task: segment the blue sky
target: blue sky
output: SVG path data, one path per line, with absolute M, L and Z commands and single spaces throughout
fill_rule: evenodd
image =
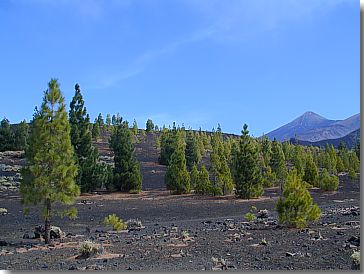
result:
M 240 133 L 243 124 L 247 123 L 252 134 L 256 136 L 266 133 L 292 120 L 306 111 L 313 111 L 329 119 L 343 119 L 360 112 L 359 71 L 359 1 L 355 0 L 186 0 L 119 0 L 0 0 L 0 95 L 0 117 L 6 117 L 14 123 L 24 119 L 31 119 L 35 105 L 40 105 L 44 91 L 51 77 L 58 78 L 68 105 L 73 95 L 75 82 L 79 83 L 89 112 L 93 120 L 100 111 L 104 116 L 118 112 L 130 122 L 136 117 L 139 127 L 145 127 L 145 122 L 149 117 L 157 124 L 184 123 L 186 127 L 210 129 L 220 123 L 224 132 Z

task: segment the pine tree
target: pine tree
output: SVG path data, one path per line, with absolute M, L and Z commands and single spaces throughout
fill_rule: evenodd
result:
M 99 181 L 100 176 L 99 172 L 101 172 L 97 162 L 99 157 L 99 154 L 96 148 L 92 146 L 92 138 L 90 128 L 90 119 L 86 109 L 79 85 L 75 84 L 75 94 L 70 104 L 69 119 L 71 130 L 71 141 L 75 151 L 76 157 L 76 161 L 78 165 L 78 175 L 76 180 L 81 189 L 81 192 L 88 192 L 93 191 L 103 183 Z
M 194 189 L 197 184 L 198 186 L 199 176 L 199 172 L 196 165 L 194 164 L 192 168 L 191 167 L 190 178 L 190 183 L 191 189 Z
M 235 195 L 240 198 L 244 198 L 247 199 L 260 197 L 263 194 L 262 179 L 258 162 L 259 161 L 257 149 L 252 142 L 251 138 L 249 135 L 248 126 L 244 124 L 242 132 L 242 136 L 240 137 L 238 149 L 234 158 L 234 173 L 235 177 L 234 179 L 236 187 Z
M 100 129 L 99 125 L 97 121 L 97 119 L 95 119 L 95 121 L 93 125 L 92 126 L 92 138 L 96 140 L 100 137 Z
M 282 189 L 283 189 L 283 185 L 287 175 L 287 170 L 285 160 L 285 156 L 282 149 L 282 146 L 275 139 L 272 143 L 272 154 L 270 162 L 270 164 L 272 171 L 276 176 L 281 188 Z
M 305 166 L 305 155 L 303 147 L 299 145 L 295 145 L 293 151 L 293 164 L 297 171 L 297 175 L 301 178 L 303 178 L 304 174 Z
M 200 170 L 198 175 L 198 179 L 196 183 L 194 185 L 194 189 L 196 194 L 201 194 L 203 195 L 211 193 L 211 183 L 209 179 L 209 175 L 207 170 L 205 166 L 203 165 Z M 191 179 L 192 181 L 192 178 Z
M 133 137 L 126 120 L 120 124 L 112 134 L 109 143 L 110 147 L 114 153 L 114 186 L 119 190 L 132 193 L 139 193 L 142 189 L 142 178 L 140 170 L 140 166 L 134 155 Z
M 154 125 L 151 119 L 148 119 L 146 123 L 146 132 L 150 132 L 154 130 Z
M 114 127 L 116 124 L 116 116 L 117 115 L 113 114 L 111 122 Z
M 349 170 L 351 169 L 355 171 L 353 172 L 360 172 L 360 162 L 355 151 L 350 151 L 348 155 L 350 165 Z
M 13 140 L 14 136 L 10 126 L 9 120 L 5 118 L 1 121 L 0 128 L 0 151 L 5 151 L 12 150 L 14 146 L 13 144 Z
M 171 156 L 174 152 L 176 148 L 177 133 L 177 129 L 169 130 L 165 128 L 162 132 L 160 139 L 161 151 L 160 149 L 159 163 L 162 165 L 168 165 Z
M 279 222 L 287 225 L 293 227 L 300 228 L 304 228 L 308 221 L 315 221 L 319 219 L 321 214 L 321 210 L 313 201 L 312 197 L 299 177 L 295 169 L 288 174 L 287 180 L 283 187 L 283 197 L 279 198 L 276 207 L 278 212 Z
M 101 130 L 103 128 L 105 124 L 101 113 L 100 112 L 97 118 L 97 122 Z
M 41 204 L 44 206 L 43 215 L 45 222 L 45 242 L 50 244 L 50 220 L 54 213 L 53 204 L 57 202 L 69 205 L 73 203 L 75 198 L 81 193 L 75 181 L 77 173 L 77 168 L 74 158 L 74 151 L 71 143 L 70 134 L 70 127 L 65 106 L 64 99 L 60 90 L 57 80 L 51 79 L 45 92 L 40 112 L 35 115 L 35 119 L 32 124 L 31 136 L 29 144 L 30 149 L 26 151 L 27 165 L 22 171 L 23 179 L 21 183 L 20 190 L 23 204 L 27 205 L 32 204 Z M 61 214 L 66 214 L 70 217 L 75 217 L 77 209 L 73 208 L 68 211 L 57 212 Z
M 192 131 L 189 131 L 187 135 L 186 145 L 186 149 L 185 151 L 187 167 L 190 169 L 191 169 L 193 165 L 199 165 L 200 162 L 202 157 L 201 156 L 200 151 L 198 147 L 197 141 Z
M 106 123 L 107 129 L 110 129 L 111 127 L 111 119 L 110 114 L 107 114 L 106 119 Z
M 311 153 L 310 152 L 307 156 L 307 159 L 305 169 L 305 173 L 303 179 L 306 182 L 313 186 L 319 187 L 318 186 L 318 169 L 314 161 Z
M 132 130 L 134 135 L 137 135 L 138 133 L 138 127 L 136 119 L 134 119 L 133 124 Z
M 320 189 L 324 190 L 325 191 L 336 191 L 338 187 L 339 183 L 339 179 L 338 177 L 334 175 L 330 175 L 328 171 L 324 168 L 320 176 L 319 185 Z
M 224 151 L 222 135 L 220 125 L 218 125 L 218 131 L 213 134 L 211 141 L 212 151 L 210 157 L 211 161 L 210 170 L 213 177 L 212 183 L 211 194 L 216 195 L 224 195 L 229 194 L 232 192 L 234 185 L 230 169 L 228 165 L 228 161 L 224 155 Z
M 29 133 L 29 126 L 24 119 L 23 121 L 18 124 L 15 130 L 14 135 L 14 150 L 25 150 Z
M 165 178 L 165 182 L 168 190 L 171 190 L 175 194 L 181 194 L 190 192 L 190 178 L 187 169 L 186 165 L 185 152 L 185 145 L 183 137 L 181 132 L 179 131 L 177 134 L 176 148 L 172 155 L 171 155 L 170 159 Z
M 355 152 L 356 154 L 358 159 L 360 159 L 360 139 L 358 139 L 355 146 Z
M 262 141 L 262 154 L 264 161 L 265 167 L 268 167 L 270 162 L 272 152 L 271 147 L 271 143 L 267 136 L 263 136 Z

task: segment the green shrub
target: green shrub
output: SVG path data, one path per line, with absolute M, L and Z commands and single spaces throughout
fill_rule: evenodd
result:
M 103 251 L 103 247 L 102 247 L 97 244 L 96 244 L 89 240 L 85 240 L 81 245 L 79 249 L 81 256 L 88 257 L 89 257 L 98 253 L 102 253 Z
M 319 185 L 322 190 L 327 191 L 336 191 L 338 188 L 339 183 L 339 179 L 337 176 L 333 175 L 329 175 L 328 171 L 325 169 L 323 169 L 323 170 L 320 177 L 320 181 Z
M 360 250 L 358 251 L 353 251 L 353 254 L 351 255 L 352 263 L 352 269 L 356 270 L 360 270 Z
M 256 219 L 256 217 L 253 213 L 249 212 L 245 214 L 244 217 L 246 220 L 250 222 Z
M 106 217 L 105 218 L 103 223 L 105 224 L 103 225 L 111 225 L 113 228 L 113 230 L 118 231 L 122 230 L 127 229 L 127 225 L 122 219 L 117 216 L 115 215 L 117 214 L 113 214 Z
M 306 188 L 304 184 L 297 174 L 297 172 L 294 168 L 289 174 L 283 188 L 283 197 L 279 198 L 276 206 L 278 213 L 280 223 L 285 224 L 292 227 L 300 228 L 304 228 L 308 221 L 314 221 L 318 220 L 321 214 L 320 208 L 314 203 L 312 198 L 309 192 Z
M 350 168 L 348 175 L 350 180 L 354 180 L 358 177 L 357 176 L 355 172 L 354 169 Z

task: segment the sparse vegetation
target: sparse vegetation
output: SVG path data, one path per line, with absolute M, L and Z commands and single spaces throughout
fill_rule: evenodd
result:
M 352 264 L 352 268 L 355 269 L 359 270 L 360 268 L 360 250 L 358 251 L 353 251 L 352 256 L 351 254 Z
M 103 247 L 89 240 L 84 240 L 86 241 L 82 242 L 79 248 L 80 255 L 83 257 L 87 258 L 97 254 L 103 253 Z
M 245 214 L 244 217 L 246 220 L 250 222 L 256 219 L 256 218 L 255 214 L 254 214 L 250 212 L 249 212 Z
M 127 223 L 123 222 L 124 221 L 115 214 L 112 214 L 106 217 L 105 218 L 103 222 L 104 225 L 111 225 L 113 229 L 113 230 L 118 231 L 124 230 L 128 228 Z

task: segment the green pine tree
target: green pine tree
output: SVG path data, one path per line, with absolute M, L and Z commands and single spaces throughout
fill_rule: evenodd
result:
M 137 135 L 138 133 L 138 127 L 136 119 L 134 119 L 133 124 L 132 130 L 134 135 Z
M 200 194 L 205 195 L 211 193 L 211 189 L 212 187 L 211 183 L 209 179 L 209 175 L 207 170 L 205 166 L 203 164 L 199 172 L 197 184 L 196 182 L 194 188 L 196 194 Z
M 293 151 L 293 164 L 297 171 L 297 175 L 301 178 L 303 178 L 304 174 L 305 166 L 305 152 L 302 146 L 298 145 L 295 145 Z
M 319 187 L 318 176 L 318 169 L 315 163 L 311 154 L 310 152 L 307 156 L 306 164 L 305 167 L 305 171 L 304 175 L 303 180 L 313 186 Z
M 107 114 L 106 119 L 105 123 L 106 121 L 106 126 L 108 130 L 111 128 L 111 119 L 110 114 Z
M 210 157 L 211 161 L 210 169 L 212 176 L 212 186 L 211 190 L 212 190 L 211 194 L 216 195 L 224 195 L 229 194 L 232 192 L 234 185 L 230 169 L 228 165 L 228 161 L 225 156 L 224 152 L 224 148 L 222 135 L 220 125 L 218 125 L 218 129 L 212 136 L 211 142 L 212 150 Z
M 54 212 L 52 205 L 57 202 L 69 205 L 73 203 L 75 199 L 80 193 L 79 187 L 75 182 L 77 171 L 77 167 L 75 163 L 74 152 L 71 142 L 70 135 L 70 126 L 68 120 L 64 99 L 60 90 L 57 80 L 51 79 L 45 92 L 41 109 L 36 115 L 32 123 L 31 137 L 29 144 L 30 149 L 26 151 L 27 165 L 22 172 L 23 178 L 20 188 L 22 203 L 26 205 L 33 204 L 42 204 L 43 208 L 43 215 L 45 222 L 45 242 L 50 243 L 50 222 Z M 75 217 L 77 209 L 73 208 L 68 211 L 55 212 L 61 214 L 66 214 L 71 217 Z
M 84 107 L 84 101 L 81 92 L 80 87 L 77 83 L 75 86 L 75 94 L 70 104 L 69 120 L 71 128 L 71 141 L 75 151 L 76 157 L 76 161 L 78 165 L 78 171 L 77 182 L 81 189 L 81 192 L 90 192 L 101 186 L 104 182 L 99 181 L 100 176 L 99 172 L 101 172 L 98 162 L 99 154 L 97 149 L 92 144 L 92 135 L 90 129 L 90 121 L 89 116 L 87 113 L 86 107 Z
M 154 125 L 152 120 L 150 119 L 148 119 L 146 123 L 146 132 L 150 132 L 154 130 Z
M 275 140 L 277 139 L 274 139 L 272 143 L 272 153 L 270 161 L 270 164 L 272 171 L 275 175 L 281 188 L 282 189 L 283 189 L 283 185 L 285 181 L 287 175 L 287 171 L 285 159 L 285 156 L 283 152 L 282 145 Z
M 191 189 L 194 189 L 197 184 L 198 186 L 199 178 L 199 172 L 196 165 L 194 164 L 191 169 L 190 174 L 190 183 Z
M 249 135 L 248 127 L 245 123 L 242 131 L 242 135 L 240 138 L 238 149 L 235 153 L 236 153 L 234 163 L 234 179 L 236 187 L 235 195 L 240 198 L 244 198 L 247 199 L 260 197 L 263 193 L 262 178 L 260 170 L 258 163 L 259 162 L 257 148 L 252 142 L 251 138 Z
M 272 154 L 271 143 L 267 136 L 263 136 L 262 141 L 262 154 L 264 161 L 265 167 L 268 167 L 270 163 L 271 155 Z
M 162 132 L 160 139 L 160 145 L 161 147 L 159 159 L 159 163 L 163 165 L 168 165 L 171 156 L 174 152 L 176 148 L 177 133 L 177 129 L 169 130 L 165 128 Z
M 182 132 L 179 131 L 177 134 L 176 148 L 170 158 L 165 178 L 165 182 L 168 190 L 171 190 L 175 194 L 181 194 L 190 192 L 190 178 L 187 169 L 186 165 L 185 152 L 185 144 Z
M 188 131 L 186 143 L 186 149 L 185 151 L 187 166 L 190 170 L 193 166 L 194 165 L 199 165 L 200 162 L 202 157 L 201 156 L 197 141 L 192 131 Z
M 92 126 L 92 138 L 96 140 L 100 137 L 100 129 L 99 125 L 97 121 L 97 120 L 96 118 Z
M 101 113 L 100 112 L 97 118 L 97 122 L 101 130 L 104 126 L 105 125 L 104 120 Z
M 338 177 L 334 175 L 330 175 L 328 171 L 324 168 L 320 176 L 319 185 L 320 189 L 324 190 L 325 191 L 336 191 L 339 185 L 339 179 Z
M 288 175 L 287 180 L 283 187 L 283 195 L 278 201 L 276 207 L 278 212 L 279 222 L 287 225 L 291 227 L 300 228 L 304 228 L 308 221 L 316 221 L 320 218 L 321 212 L 320 208 L 314 203 L 312 198 L 309 192 L 306 188 L 304 183 L 297 174 L 297 172 L 294 168 Z
M 12 150 L 14 146 L 13 142 L 14 136 L 13 132 L 11 129 L 11 127 L 8 119 L 5 118 L 1 121 L 0 126 L 0 151 L 5 151 Z
M 29 133 L 29 126 L 24 119 L 23 121 L 18 124 L 15 130 L 14 135 L 14 150 L 25 150 Z
M 114 153 L 114 163 L 115 165 L 113 175 L 114 173 L 114 185 L 116 189 L 127 192 L 134 193 L 139 193 L 142 189 L 142 177 L 139 164 L 134 155 L 133 137 L 126 120 L 120 124 L 112 134 L 109 143 L 110 147 Z

